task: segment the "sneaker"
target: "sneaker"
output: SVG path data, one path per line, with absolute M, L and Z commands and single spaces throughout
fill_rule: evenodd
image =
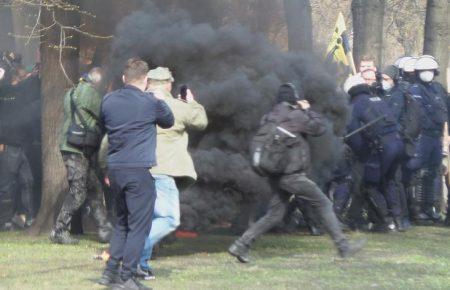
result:
M 69 232 L 64 230 L 62 231 L 58 231 L 54 229 L 53 229 L 50 234 L 50 238 L 51 242 L 59 244 L 72 244 L 70 245 L 78 244 L 79 242 L 79 240 L 72 237 L 71 236 Z
M 107 269 L 105 269 L 102 274 L 101 278 L 98 280 L 98 284 L 106 286 L 110 286 L 113 284 L 120 283 L 121 281 L 119 276 L 118 271 L 114 271 Z
M 235 257 L 242 263 L 248 263 L 250 262 L 249 253 L 250 248 L 246 245 L 241 242 L 237 241 L 235 241 L 229 248 L 228 250 L 229 254 Z
M 114 290 L 152 290 L 152 288 L 146 286 L 141 283 L 134 277 L 132 277 L 126 281 L 122 281 L 122 280 L 118 283 L 114 284 L 111 289 Z
M 396 232 L 397 230 L 396 224 L 393 222 L 389 222 L 386 226 L 387 230 L 392 233 L 392 232 Z
M 346 240 L 340 245 L 338 247 L 339 254 L 342 258 L 346 258 L 349 257 L 362 250 L 362 249 L 366 243 L 366 239 L 361 239 L 351 243 Z
M 151 269 L 145 269 L 140 266 L 142 265 L 138 265 L 136 274 L 138 278 L 148 281 L 151 280 L 155 280 L 155 278 L 156 278 Z

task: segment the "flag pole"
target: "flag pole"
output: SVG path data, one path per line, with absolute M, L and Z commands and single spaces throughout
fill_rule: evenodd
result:
M 358 74 L 357 73 L 355 65 L 352 51 L 347 52 L 347 56 L 346 54 L 349 64 L 350 68 L 351 67 L 353 74 L 354 75 Z

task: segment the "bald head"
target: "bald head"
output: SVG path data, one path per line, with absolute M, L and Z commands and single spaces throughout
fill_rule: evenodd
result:
M 98 67 L 95 67 L 91 69 L 88 74 L 89 80 L 95 85 L 97 85 L 101 83 L 103 79 L 104 74 L 104 70 L 102 68 Z

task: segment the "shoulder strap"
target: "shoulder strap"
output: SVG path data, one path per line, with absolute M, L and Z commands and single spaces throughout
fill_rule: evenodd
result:
M 72 88 L 70 94 L 70 98 L 72 113 L 72 122 L 75 122 L 75 114 L 76 114 L 80 121 L 82 125 L 85 129 L 88 129 L 87 123 L 86 122 L 82 115 L 79 111 L 75 103 L 74 98 L 74 94 L 75 88 Z

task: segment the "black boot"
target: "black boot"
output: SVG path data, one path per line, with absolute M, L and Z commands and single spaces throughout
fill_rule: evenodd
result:
M 238 240 L 236 240 L 229 248 L 228 250 L 229 254 L 235 257 L 242 263 L 246 263 L 250 262 L 249 253 L 250 249 L 251 248 Z
M 359 239 L 359 240 L 352 242 L 347 241 L 349 240 L 345 240 L 339 243 L 338 244 L 337 246 L 339 254 L 342 258 L 346 258 L 352 256 L 358 252 L 362 250 L 362 249 L 366 243 L 366 239 Z
M 132 277 L 126 281 L 121 281 L 113 285 L 112 290 L 152 290 L 152 288 L 146 286 L 139 282 L 137 278 L 136 277 Z
M 72 237 L 68 231 L 67 230 L 63 230 L 53 229 L 50 234 L 50 240 L 54 243 L 61 244 L 74 245 L 79 243 L 79 240 Z
M 98 284 L 106 286 L 110 286 L 114 284 L 122 282 L 119 276 L 118 270 L 114 270 L 114 271 L 107 268 L 107 269 L 104 270 L 101 277 L 98 281 Z

